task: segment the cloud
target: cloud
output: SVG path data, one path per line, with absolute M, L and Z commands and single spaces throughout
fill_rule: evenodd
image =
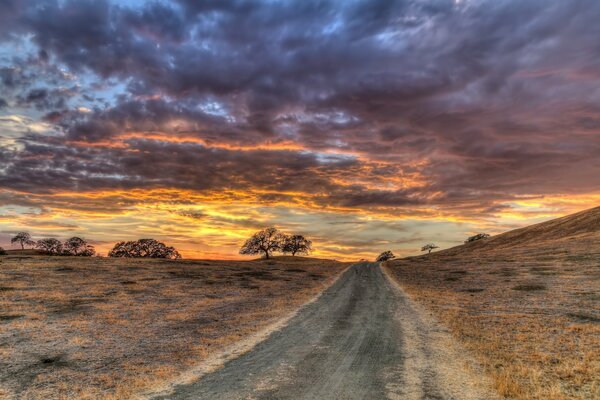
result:
M 482 220 L 511 211 L 516 201 L 567 194 L 581 196 L 598 190 L 600 171 L 599 109 L 600 91 L 599 3 L 592 1 L 453 1 L 449 0 L 264 2 L 260 1 L 171 1 L 131 4 L 105 0 L 7 1 L 0 6 L 0 114 L 0 122 L 10 138 L 10 146 L 0 147 L 0 187 L 53 202 L 54 194 L 123 190 L 176 190 L 214 196 L 229 191 L 232 201 L 259 201 L 272 207 L 282 204 L 313 210 L 395 216 L 450 215 Z

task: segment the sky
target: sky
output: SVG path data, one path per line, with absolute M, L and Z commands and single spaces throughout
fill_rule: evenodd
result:
M 116 241 L 153 237 L 175 247 L 187 258 L 240 258 L 239 247 L 254 231 L 273 225 L 285 232 L 305 234 L 314 241 L 315 256 L 349 259 L 371 257 L 387 249 L 399 255 L 418 254 L 422 245 L 431 241 L 443 248 L 459 244 L 468 236 L 479 232 L 496 233 L 600 205 L 600 4 L 595 0 L 457 0 L 291 1 L 193 0 L 151 1 L 66 0 L 30 1 L 3 0 L 0 4 L 0 246 L 11 249 L 10 238 L 17 231 L 29 231 L 35 238 L 84 236 L 104 255 Z

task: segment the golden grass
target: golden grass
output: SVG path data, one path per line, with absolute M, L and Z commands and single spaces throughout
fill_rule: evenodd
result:
M 177 261 L 80 258 L 11 255 L 0 258 L 0 398 L 52 399 L 134 399 L 138 393 L 162 385 L 232 343 L 260 330 L 294 310 L 329 284 L 348 264 L 318 259 L 282 257 L 267 261 L 205 261 L 183 260 Z
M 388 263 L 387 267 L 397 280 L 414 299 L 426 305 L 483 364 L 487 372 L 492 378 L 499 393 L 508 398 L 525 399 L 600 399 L 600 232 L 578 232 L 572 221 L 563 219 L 551 224 L 536 226 L 533 231 L 522 230 L 470 245 L 466 245 L 420 257 L 413 257 Z M 565 234 L 558 228 L 565 222 L 572 231 Z M 537 241 L 536 234 L 547 239 Z

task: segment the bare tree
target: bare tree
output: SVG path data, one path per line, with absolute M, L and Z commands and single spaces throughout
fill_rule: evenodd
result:
M 293 257 L 297 254 L 302 254 L 307 255 L 312 249 L 312 241 L 309 240 L 302 235 L 284 235 L 283 238 L 281 250 L 284 254 L 287 253 L 291 253 Z
M 64 254 L 72 256 L 85 256 L 90 257 L 95 254 L 95 250 L 93 246 L 88 244 L 86 240 L 78 237 L 73 237 L 64 242 Z
M 58 240 L 54 238 L 46 238 L 36 241 L 35 247 L 39 250 L 49 255 L 59 255 L 63 252 L 63 247 L 62 243 Z
M 386 251 L 382 253 L 377 257 L 376 262 L 383 262 L 388 261 L 392 259 L 396 258 L 394 254 L 390 251 Z
M 255 254 L 264 253 L 265 258 L 269 259 L 272 252 L 281 250 L 283 240 L 284 236 L 274 227 L 269 227 L 256 233 L 244 243 L 240 250 L 240 254 L 252 255 Z
M 431 243 L 424 245 L 421 249 L 421 251 L 428 251 L 428 254 L 432 252 L 431 251 L 437 248 L 439 248 L 438 246 L 432 243 Z
M 26 232 L 18 232 L 11 240 L 11 244 L 12 244 L 19 242 L 21 246 L 23 251 L 25 245 L 29 246 L 33 246 L 36 244 L 32 239 L 30 234 Z
M 481 233 L 469 237 L 466 239 L 464 243 L 469 243 L 477 241 L 483 239 L 489 238 L 490 236 L 489 234 L 485 233 Z
M 181 255 L 176 251 L 174 247 L 167 246 L 163 243 L 157 241 L 153 239 L 140 239 L 136 241 L 118 242 L 108 254 L 109 257 L 138 258 L 155 258 L 176 259 L 180 259 Z

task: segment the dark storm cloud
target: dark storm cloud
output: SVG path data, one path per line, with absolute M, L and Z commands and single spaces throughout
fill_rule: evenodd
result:
M 28 136 L 20 149 L 2 150 L 0 156 L 7 166 L 1 184 L 23 191 L 120 187 L 170 187 L 201 190 L 261 188 L 276 191 L 321 192 L 320 204 L 348 207 L 411 207 L 426 203 L 493 213 L 498 209 L 494 203 L 527 194 L 581 193 L 598 189 L 600 145 L 598 109 L 600 90 L 600 4 L 596 1 L 452 1 L 448 0 L 263 2 L 259 1 L 197 1 L 154 2 L 135 7 L 113 1 L 38 1 L 4 2 L 0 9 L 0 40 L 29 35 L 36 50 L 36 57 L 0 67 L 0 79 L 17 105 L 44 111 L 45 120 L 62 128 L 62 137 Z M 60 65 L 73 74 L 93 76 L 94 84 L 81 90 L 60 80 Z M 73 92 L 95 105 L 89 113 L 77 112 L 68 102 Z M 107 89 L 111 81 L 121 86 L 109 101 L 101 102 L 92 87 Z M 420 180 L 419 185 L 388 185 L 394 176 Z M 267 150 L 270 145 L 294 143 L 304 150 Z M 35 86 L 41 77 L 55 76 L 53 85 Z M 352 154 L 329 162 L 323 154 Z M 142 139 L 146 134 L 165 138 L 165 142 Z M 263 145 L 265 149 L 241 150 L 236 147 Z M 207 147 L 186 142 L 195 138 Z

